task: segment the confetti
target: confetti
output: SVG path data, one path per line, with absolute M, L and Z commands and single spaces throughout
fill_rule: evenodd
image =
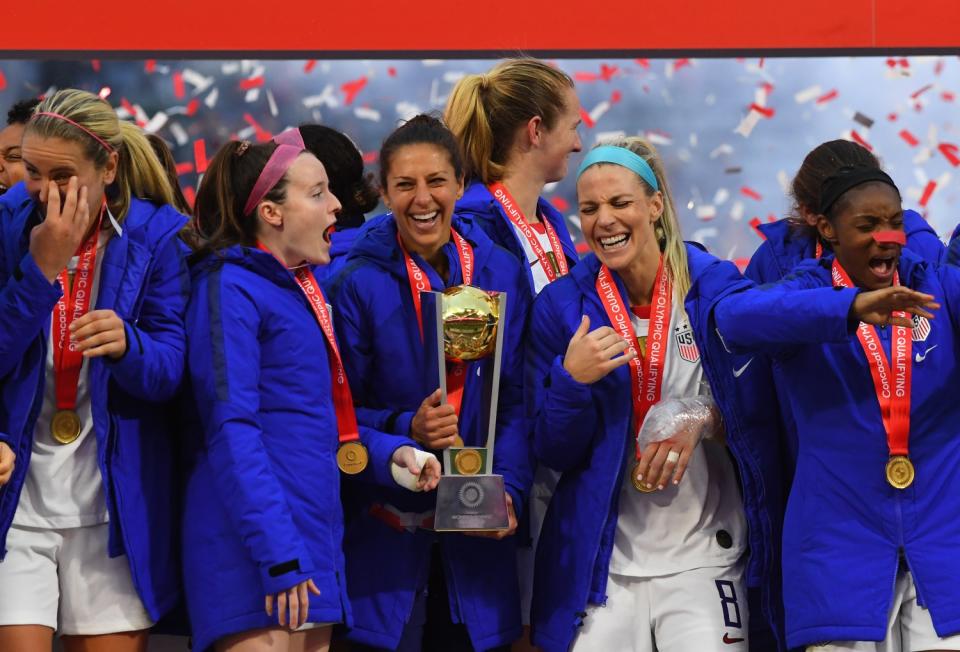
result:
M 854 116 L 853 120 L 868 129 L 872 127 L 874 123 L 874 120 L 859 112 L 856 112 Z
M 746 186 L 740 187 L 740 194 L 760 202 L 762 200 L 762 196 L 758 192 L 751 188 Z
M 310 59 L 305 62 L 303 69 L 304 73 L 310 73 L 315 67 L 317 63 L 315 59 Z
M 916 138 L 911 132 L 906 129 L 902 129 L 899 133 L 900 138 L 904 140 L 910 147 L 915 147 L 920 143 Z
M 186 93 L 184 79 L 182 72 L 177 71 L 172 76 L 173 88 L 174 94 L 177 99 L 183 99 Z
M 933 180 L 929 181 L 924 189 L 919 201 L 919 206 L 926 207 L 935 190 L 937 186 L 937 182 Z
M 816 98 L 816 104 L 821 105 L 825 104 L 830 101 L 838 97 L 839 93 L 836 89 L 830 91 Z
M 349 105 L 353 102 L 357 94 L 368 84 L 368 78 L 364 76 L 358 79 L 347 82 L 341 85 L 341 90 L 345 96 L 345 104 Z
M 206 171 L 208 164 L 206 153 L 205 140 L 201 138 L 194 141 L 194 152 L 195 168 L 198 174 Z
M 951 165 L 955 167 L 960 166 L 960 157 L 958 157 L 958 153 L 960 150 L 957 145 L 949 143 L 941 143 L 938 147 L 938 149 L 942 155 L 946 158 Z

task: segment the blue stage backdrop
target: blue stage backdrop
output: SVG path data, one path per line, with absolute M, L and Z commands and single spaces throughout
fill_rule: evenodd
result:
M 943 237 L 960 221 L 960 198 L 955 177 L 960 160 L 960 131 L 957 124 L 960 62 L 956 56 L 930 57 L 845 57 L 701 59 L 559 59 L 554 61 L 574 78 L 584 111 L 581 134 L 585 147 L 614 134 L 643 134 L 658 146 L 665 160 L 686 238 L 701 241 L 717 254 L 744 264 L 761 240 L 752 225 L 784 216 L 789 210 L 787 187 L 807 151 L 823 141 L 842 137 L 859 141 L 877 153 L 904 193 L 905 206 L 922 212 Z M 163 136 L 172 146 L 181 171 L 180 180 L 190 197 L 206 162 L 221 144 L 232 138 L 259 139 L 301 122 L 321 122 L 348 133 L 360 147 L 371 171 L 376 171 L 380 141 L 398 122 L 419 112 L 441 112 L 451 87 L 463 74 L 487 70 L 495 61 L 488 59 L 436 60 L 104 60 L 70 61 L 0 60 L 0 105 L 70 85 L 102 94 L 126 117 Z M 578 239 L 574 183 L 570 178 L 547 188 L 546 195 L 568 218 Z M 575 170 L 581 155 L 573 156 L 570 169 Z

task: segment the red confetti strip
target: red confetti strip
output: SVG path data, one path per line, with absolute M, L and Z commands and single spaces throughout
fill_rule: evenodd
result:
M 934 180 L 930 180 L 927 184 L 923 192 L 919 201 L 919 206 L 925 207 L 929 201 L 931 197 L 937 186 L 937 182 Z
M 954 167 L 960 166 L 960 157 L 958 157 L 958 153 L 960 150 L 957 145 L 948 143 L 942 143 L 937 147 L 941 153 L 950 163 Z
M 774 87 L 771 83 L 767 82 L 763 82 L 765 83 L 761 84 L 761 88 L 768 94 L 772 93 L 774 89 Z
M 955 99 L 955 94 L 949 91 L 945 91 L 941 93 L 941 97 L 944 101 L 953 102 Z
M 182 99 L 186 96 L 186 91 L 183 76 L 180 71 L 174 72 L 172 77 L 173 83 L 174 94 L 177 99 Z
M 581 107 L 580 110 L 580 116 L 582 120 L 584 125 L 589 128 L 594 128 L 595 124 L 594 120 L 590 117 L 589 113 Z
M 599 78 L 597 74 L 590 72 L 580 71 L 574 73 L 574 80 L 578 82 L 588 83 L 597 81 Z
M 0 91 L 4 90 L 5 89 L 7 85 L 7 81 L 5 76 L 2 71 L 1 69 L 0 72 Z
M 749 221 L 749 225 L 753 228 L 754 232 L 763 240 L 766 240 L 766 236 L 757 228 L 761 225 L 761 221 L 758 217 L 754 217 Z
M 317 63 L 315 59 L 307 60 L 304 66 L 304 73 L 309 73 L 313 70 Z
M 186 186 L 183 190 L 184 197 L 191 208 L 194 206 L 196 197 L 195 191 L 192 186 Z
M 832 90 L 822 95 L 816 99 L 815 104 L 824 104 L 836 98 L 839 94 L 836 89 L 832 89 Z
M 204 139 L 201 138 L 196 140 L 193 144 L 195 164 L 197 173 L 200 174 L 204 173 L 208 166 Z
M 636 63 L 645 69 L 649 69 L 650 68 L 650 64 L 648 59 L 640 58 L 639 59 L 635 59 Z
M 622 94 L 619 90 L 615 90 L 611 93 L 610 102 L 613 104 L 620 102 L 622 98 Z
M 758 67 L 762 69 L 764 66 L 765 62 L 765 58 L 761 57 L 759 60 L 758 65 Z
M 99 72 L 101 69 L 101 64 L 99 59 L 92 59 L 91 62 L 92 69 L 96 72 Z
M 755 111 L 767 118 L 772 118 L 775 114 L 775 110 L 771 107 L 764 107 L 754 103 L 749 106 L 750 111 Z
M 899 116 L 895 113 L 889 113 L 887 117 L 889 121 L 893 122 L 897 120 Z
M 352 81 L 349 81 L 341 85 L 341 90 L 345 95 L 345 103 L 349 105 L 353 102 L 356 96 L 366 85 L 368 81 L 367 77 L 364 76 Z
M 563 212 L 567 211 L 569 208 L 569 203 L 563 197 L 558 195 L 551 198 L 550 202 L 558 211 Z
M 851 130 L 851 136 L 853 140 L 870 151 L 873 151 L 873 147 L 861 136 L 860 136 L 856 130 Z
M 390 66 L 387 71 L 388 75 L 391 77 L 396 77 L 397 75 L 397 71 L 395 67 L 391 66 Z
M 605 64 L 601 64 L 601 68 L 600 77 L 605 81 L 610 81 L 619 71 L 619 66 L 608 66 Z
M 745 196 L 753 199 L 757 201 L 762 200 L 762 196 L 757 192 L 751 188 L 746 186 L 740 187 L 740 193 Z
M 190 173 L 194 171 L 194 164 L 190 162 L 183 162 L 175 164 L 175 169 L 178 176 Z
M 940 75 L 942 71 L 944 66 L 943 59 L 939 59 L 935 65 L 934 71 L 936 75 Z
M 156 68 L 156 61 L 157 60 L 153 59 L 146 60 L 144 68 L 146 73 L 153 73 Z
M 200 104 L 199 99 L 195 98 L 188 103 L 186 110 L 186 115 L 191 116 L 195 115 L 199 108 Z
M 372 151 L 371 152 L 367 152 L 363 154 L 362 159 L 365 164 L 371 164 L 377 161 L 379 157 L 379 151 Z
M 904 129 L 899 132 L 899 136 L 909 145 L 913 147 L 917 146 L 919 143 L 918 139 L 910 132 Z
M 260 142 L 267 142 L 272 138 L 271 134 L 267 130 L 263 129 L 250 113 L 245 113 L 243 117 L 247 124 L 254 128 L 257 141 Z
M 125 98 L 121 98 L 120 103 L 123 108 L 133 117 L 137 116 L 136 115 L 136 111 L 132 104 Z
M 676 71 L 686 66 L 690 66 L 692 61 L 688 58 L 683 58 L 681 59 L 677 59 L 674 64 L 673 70 Z
M 917 99 L 921 95 L 933 87 L 933 84 L 927 84 L 921 88 L 910 95 L 910 99 Z
M 240 80 L 239 85 L 240 89 L 246 91 L 258 87 L 262 87 L 264 83 L 264 79 L 262 75 L 256 77 Z

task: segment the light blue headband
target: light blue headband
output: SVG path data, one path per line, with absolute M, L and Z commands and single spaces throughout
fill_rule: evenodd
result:
M 626 148 L 608 145 L 603 145 L 590 150 L 578 169 L 577 178 L 581 176 L 588 167 L 601 163 L 610 163 L 624 167 L 632 171 L 642 178 L 654 191 L 659 191 L 659 185 L 651 167 L 643 158 Z

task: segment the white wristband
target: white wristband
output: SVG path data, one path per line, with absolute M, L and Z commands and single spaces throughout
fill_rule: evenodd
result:
M 391 473 L 394 480 L 399 486 L 414 492 L 423 491 L 417 487 L 418 477 L 409 472 L 407 468 L 399 466 L 395 463 L 391 462 Z M 417 466 L 421 467 L 421 473 L 428 459 L 434 457 L 431 453 L 418 449 L 414 449 Z

